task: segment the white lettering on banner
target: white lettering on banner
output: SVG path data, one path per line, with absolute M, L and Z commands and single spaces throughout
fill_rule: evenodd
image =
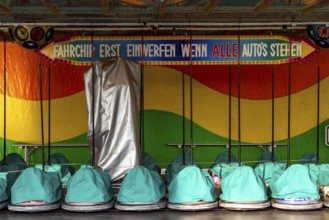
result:
M 182 57 L 190 57 L 190 46 L 191 48 L 191 56 L 194 57 L 207 57 L 207 44 L 181 44 Z
M 127 44 L 127 57 L 142 57 L 142 44 Z
M 177 61 L 181 58 L 186 58 L 184 59 L 192 57 L 197 59 L 194 60 L 204 60 L 204 58 L 211 60 L 216 60 L 222 58 L 227 58 L 232 60 L 238 57 L 238 52 L 239 46 L 237 42 L 215 43 L 191 43 L 186 42 L 180 43 L 175 41 L 175 43 L 159 41 L 160 42 L 153 41 L 142 44 L 129 41 L 128 43 L 119 41 L 110 41 L 112 42 L 101 41 L 94 46 L 95 54 L 95 58 L 99 59 L 107 57 L 121 56 L 135 60 L 144 56 L 149 61 L 153 60 L 162 61 Z M 297 41 L 286 41 L 282 40 L 278 42 L 262 40 L 256 42 L 248 40 L 247 42 L 242 42 L 240 46 L 241 58 L 248 61 L 253 59 L 258 60 L 272 60 L 273 58 L 278 59 L 286 59 L 290 57 L 294 58 L 302 56 L 302 43 Z M 92 44 L 76 41 L 74 43 L 66 42 L 53 45 L 53 58 L 63 59 L 72 58 L 72 60 L 80 60 L 85 61 L 92 57 Z M 210 54 L 208 54 L 208 46 L 209 50 Z
M 54 56 L 57 58 L 61 58 L 70 57 L 75 58 L 73 57 L 82 58 L 86 58 L 91 57 L 91 49 L 92 45 L 88 44 L 84 44 L 72 45 L 67 44 L 63 45 L 54 45 Z
M 300 43 L 292 43 L 291 46 L 291 56 L 294 57 L 298 57 L 302 56 L 302 44 Z
M 302 47 L 301 43 L 291 43 L 291 48 L 289 43 L 274 43 L 270 45 L 271 51 L 270 55 L 273 57 L 277 56 L 278 57 L 289 57 L 287 56 L 297 57 L 301 56 L 302 52 Z M 289 52 L 291 50 L 291 55 Z
M 176 55 L 176 49 L 175 44 L 145 44 L 144 47 L 144 55 L 147 57 L 175 57 Z M 127 44 L 127 57 L 141 57 L 142 55 L 142 45 L 140 44 Z
M 242 57 L 266 57 L 267 55 L 267 44 L 263 43 L 259 43 L 243 44 L 242 54 Z
M 144 53 L 146 57 L 175 57 L 176 55 L 176 49 L 174 44 L 148 44 L 144 45 Z
M 99 54 L 101 58 L 108 57 L 116 56 L 120 56 L 120 46 L 122 45 L 118 44 L 111 44 L 113 45 L 105 44 L 100 44 L 99 50 Z

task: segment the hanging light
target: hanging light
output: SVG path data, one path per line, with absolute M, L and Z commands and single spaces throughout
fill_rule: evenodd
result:
M 325 25 L 323 24 L 321 25 L 309 25 L 307 28 L 307 34 L 316 45 L 323 48 L 329 48 L 329 24 Z
M 16 26 L 10 26 L 9 29 L 9 34 L 13 42 L 17 43 L 23 47 L 27 49 L 32 49 L 32 50 L 40 48 L 47 44 L 52 38 L 54 33 L 54 28 L 50 26 L 41 26 L 23 25 L 20 25 Z

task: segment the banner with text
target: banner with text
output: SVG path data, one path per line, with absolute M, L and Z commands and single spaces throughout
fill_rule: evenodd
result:
M 60 41 L 54 42 L 41 49 L 41 53 L 51 60 L 65 62 L 77 65 L 90 65 L 93 60 L 97 61 L 107 57 L 113 57 L 118 56 L 135 61 L 142 62 L 146 65 L 172 65 L 197 64 L 201 65 L 224 64 L 279 64 L 298 61 L 302 60 L 316 52 L 317 48 L 310 43 L 301 39 L 294 39 L 282 36 L 187 36 L 174 36 L 114 37 L 85 37 L 73 37 Z

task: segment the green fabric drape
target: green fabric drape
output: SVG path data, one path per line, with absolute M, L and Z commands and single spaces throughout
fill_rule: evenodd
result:
M 51 203 L 56 202 L 60 200 L 62 195 L 62 191 L 60 179 L 59 175 L 56 173 L 46 173 L 39 169 L 35 168 L 28 168 L 23 171 L 14 184 L 11 189 L 11 200 L 12 204 L 16 204 L 35 200 L 45 202 Z
M 307 167 L 303 165 L 299 164 L 294 164 L 284 171 L 282 170 L 278 170 L 273 173 L 270 183 L 270 188 L 272 192 L 272 198 L 281 199 L 288 199 L 309 198 L 317 200 L 320 198 L 319 193 L 319 188 L 317 184 L 312 181 L 311 176 Z
M 124 178 L 117 197 L 117 201 L 121 203 L 153 203 L 158 201 L 162 199 L 165 195 L 165 185 L 158 172 L 149 170 L 145 167 L 139 166 L 132 169 L 126 174 Z
M 111 185 L 111 178 L 109 174 L 110 173 L 98 171 L 92 168 L 88 167 L 81 167 L 73 176 L 69 181 L 67 187 L 67 193 L 64 201 L 68 203 L 73 202 L 79 203 L 78 202 L 94 203 L 99 202 L 107 202 L 111 201 L 114 197 L 113 191 Z
M 232 202 L 262 202 L 268 199 L 264 182 L 256 175 L 251 167 L 245 166 L 241 166 L 233 170 L 229 175 L 222 179 L 221 184 L 221 188 L 222 192 L 220 195 L 220 199 L 225 201 Z
M 214 186 L 214 182 L 212 178 L 209 174 L 202 171 L 198 166 L 193 166 L 191 165 L 184 168 L 174 177 L 168 188 L 169 203 L 178 203 L 197 202 L 201 201 L 208 202 L 214 202 L 216 199 L 216 194 Z

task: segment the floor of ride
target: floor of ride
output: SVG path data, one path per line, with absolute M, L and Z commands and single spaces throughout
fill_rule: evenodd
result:
M 206 220 L 239 220 L 243 219 L 248 220 L 279 220 L 283 219 L 296 220 L 314 220 L 329 219 L 329 208 L 324 208 L 313 211 L 285 211 L 272 208 L 268 208 L 264 210 L 254 211 L 229 211 L 224 209 L 218 208 L 212 210 L 193 212 L 177 211 L 166 208 L 161 210 L 150 212 L 126 212 L 114 209 L 108 211 L 95 213 L 74 213 L 63 210 L 59 210 L 41 213 L 21 213 L 4 210 L 0 210 L 0 220 L 39 220 L 43 219 L 50 220 L 107 220 L 111 219 L 122 220 L 162 220 Z

